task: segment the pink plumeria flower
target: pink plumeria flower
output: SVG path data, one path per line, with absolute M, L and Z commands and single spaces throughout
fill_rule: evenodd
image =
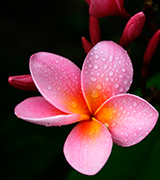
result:
M 134 95 L 126 94 L 132 82 L 133 70 L 131 61 L 126 51 L 119 45 L 111 41 L 102 41 L 95 45 L 91 50 L 86 57 L 81 71 L 77 66 L 67 59 L 58 55 L 44 52 L 37 53 L 31 56 L 30 61 L 30 71 L 34 82 L 42 96 L 28 98 L 15 107 L 15 114 L 19 117 L 30 122 L 46 126 L 59 126 L 79 122 L 73 129 L 68 136 L 64 145 L 64 154 L 69 164 L 75 169 L 81 173 L 88 175 L 95 175 L 104 166 L 110 155 L 113 144 L 113 142 L 121 146 L 125 146 L 127 147 L 138 143 L 148 135 L 155 125 L 158 117 L 158 112 L 146 101 Z
M 124 0 L 84 0 L 88 3 L 89 7 L 89 13 L 91 16 L 99 18 L 107 16 L 117 16 L 128 19 L 132 16 L 125 10 L 125 9 L 123 5 Z

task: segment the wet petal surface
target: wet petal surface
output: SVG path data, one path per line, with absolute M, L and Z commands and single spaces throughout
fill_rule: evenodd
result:
M 33 123 L 46 126 L 58 126 L 70 124 L 77 122 L 83 119 L 87 119 L 87 115 L 86 117 L 79 114 L 68 114 L 61 111 L 53 106 L 49 103 L 42 97 L 32 97 L 23 101 L 15 107 L 15 113 L 18 117 L 27 121 Z
M 81 82 L 80 76 L 81 78 L 81 72 L 79 68 L 73 63 L 69 60 L 60 56 L 50 53 L 40 52 L 31 56 L 30 61 L 30 69 L 32 77 L 38 89 L 45 99 L 52 104 L 52 105 L 65 112 L 70 113 L 88 114 L 88 109 L 85 102 L 81 89 Z
M 147 136 L 156 124 L 158 117 L 158 112 L 146 101 L 142 99 L 137 96 L 129 94 L 125 94 L 123 95 L 118 95 L 111 98 L 103 104 L 101 108 L 99 109 L 95 115 L 96 118 L 104 124 L 107 123 L 109 127 L 109 130 L 115 143 L 122 146 L 130 146 L 135 144 L 139 142 Z
M 102 41 L 93 47 L 91 51 L 88 54 L 83 65 L 82 70 L 82 89 L 88 105 L 89 107 L 91 112 L 94 112 L 103 103 L 109 98 L 117 94 L 119 94 L 124 93 L 128 91 L 132 82 L 133 70 L 132 66 L 131 61 L 127 53 L 122 47 L 115 43 L 111 41 Z
M 83 121 L 76 125 L 67 138 L 65 143 L 64 146 L 64 153 L 67 160 L 70 165 L 78 171 L 84 174 L 91 175 L 93 175 L 97 173 L 103 166 L 106 162 L 111 152 L 112 146 L 112 139 L 110 134 L 107 128 L 98 122 L 94 121 Z

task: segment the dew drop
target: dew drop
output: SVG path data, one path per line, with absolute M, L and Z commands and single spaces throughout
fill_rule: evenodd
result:
M 96 53 L 95 58 L 98 59 L 99 57 L 98 53 L 97 55 Z
M 127 83 L 126 79 L 123 83 L 126 85 Z
M 88 67 L 91 68 L 92 68 L 92 64 L 88 64 Z
M 113 72 L 111 70 L 109 73 L 109 76 L 113 76 Z
M 137 104 L 135 101 L 133 104 L 136 108 Z
M 91 94 L 91 97 L 95 98 L 99 97 L 99 92 L 97 90 L 93 90 Z
M 90 80 L 94 82 L 98 79 L 95 77 L 90 77 Z
M 115 123 L 112 123 L 111 126 L 114 127 L 118 124 Z
M 52 88 L 49 84 L 47 87 L 48 90 L 51 90 Z
M 109 66 L 106 64 L 104 64 L 103 67 L 105 69 Z
M 99 74 L 101 73 L 97 72 L 97 76 L 101 75 Z
M 137 135 L 137 133 L 134 133 L 135 138 Z
M 116 88 L 120 87 L 119 86 L 119 84 L 117 83 L 113 86 Z
M 105 61 L 107 59 L 104 57 L 102 57 L 102 61 Z
M 99 48 L 96 46 L 95 45 L 94 50 L 97 50 Z
M 137 129 L 142 130 L 142 127 L 140 127 Z
M 107 81 L 109 81 L 109 78 L 107 77 L 104 79 Z
M 98 69 L 98 65 L 96 64 L 92 67 L 94 67 L 94 69 Z
M 119 89 L 119 92 L 123 92 L 123 88 L 121 86 Z
M 124 68 L 122 68 L 122 72 L 125 72 L 127 70 Z
M 110 55 L 109 58 L 109 62 L 112 62 L 113 58 L 113 55 Z
M 101 84 L 97 84 L 96 88 L 99 89 L 103 88 L 102 87 Z
M 76 108 L 77 106 L 77 102 L 73 101 L 71 104 L 72 108 Z

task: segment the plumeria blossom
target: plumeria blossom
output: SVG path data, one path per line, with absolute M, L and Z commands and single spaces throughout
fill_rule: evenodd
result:
M 99 18 L 107 16 L 117 16 L 128 19 L 132 16 L 125 10 L 125 9 L 123 5 L 124 0 L 84 0 L 88 3 L 89 7 L 89 13 L 91 16 Z
M 29 98 L 23 101 L 15 107 L 15 114 L 20 118 L 32 123 L 47 126 L 60 126 L 78 122 L 68 136 L 64 145 L 64 154 L 69 164 L 75 169 L 81 173 L 88 175 L 94 175 L 102 168 L 108 159 L 112 149 L 113 143 L 126 147 L 133 145 L 139 142 L 148 135 L 155 125 L 158 117 L 158 112 L 146 101 L 137 96 L 126 93 L 129 89 L 132 82 L 133 70 L 131 61 L 126 51 L 119 45 L 111 41 L 102 41 L 95 45 L 87 55 L 83 64 L 82 71 L 73 63 L 69 60 L 65 58 L 55 54 L 44 52 L 37 53 L 31 56 L 30 61 L 30 70 L 32 78 L 37 88 L 42 96 L 34 97 Z

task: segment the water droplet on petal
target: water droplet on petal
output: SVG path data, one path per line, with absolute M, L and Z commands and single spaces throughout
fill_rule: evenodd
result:
M 137 129 L 142 130 L 142 127 L 140 127 Z
M 97 89 L 101 89 L 102 88 L 101 84 L 98 84 L 96 87 Z
M 97 55 L 96 53 L 95 58 L 98 59 L 99 57 L 98 53 Z
M 109 81 L 109 78 L 107 77 L 104 79 L 107 81 Z
M 137 136 L 137 133 L 134 133 L 134 136 Z
M 71 104 L 72 108 L 76 108 L 77 106 L 77 102 L 73 101 Z
M 125 86 L 127 83 L 127 81 L 125 79 L 124 82 Z
M 92 64 L 88 64 L 88 67 L 91 68 L 92 68 Z
M 123 92 L 123 88 L 121 86 L 119 89 L 119 92 Z
M 113 55 L 110 55 L 109 58 L 109 62 L 112 62 L 113 58 Z
M 109 66 L 106 64 L 104 64 L 103 67 L 105 69 Z
M 52 88 L 49 84 L 47 87 L 48 90 L 51 90 Z
M 94 82 L 98 79 L 95 77 L 90 77 L 90 80 Z
M 94 50 L 97 50 L 99 48 L 96 46 L 95 45 Z
M 95 98 L 99 97 L 99 92 L 97 90 L 93 90 L 91 94 L 91 97 Z
M 92 67 L 94 67 L 94 69 L 98 69 L 98 65 L 96 64 Z
M 137 104 L 135 101 L 133 104 L 136 108 Z
M 117 83 L 113 86 L 116 88 L 120 87 L 119 86 L 119 84 Z
M 109 73 L 109 76 L 112 76 L 113 74 L 113 72 L 111 70 Z
M 104 57 L 102 57 L 102 61 L 105 61 L 107 59 Z
M 122 68 L 122 72 L 125 72 L 127 70 L 124 68 Z

